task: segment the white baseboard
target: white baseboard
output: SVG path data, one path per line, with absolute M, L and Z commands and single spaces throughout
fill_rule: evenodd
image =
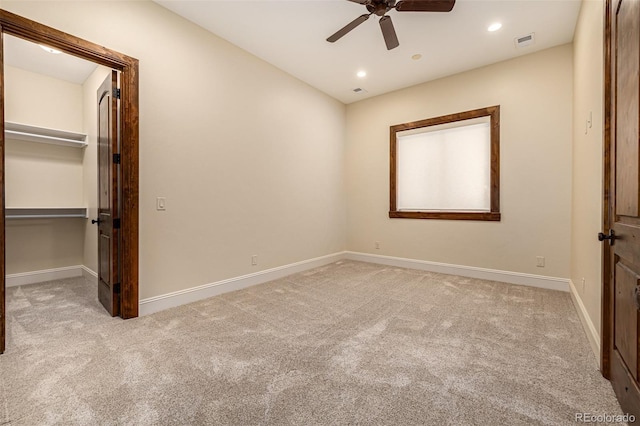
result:
M 98 280 L 98 274 L 94 271 L 83 265 L 81 268 L 82 268 L 82 276 L 89 281 L 94 284 L 97 284 Z
M 83 266 L 80 265 L 66 267 L 35 271 L 6 275 L 5 283 L 6 287 L 11 287 L 31 284 L 55 280 L 75 277 L 79 277 L 83 275 Z
M 225 293 L 238 290 L 284 277 L 293 274 L 329 264 L 344 259 L 344 252 L 340 252 L 329 255 L 303 261 L 250 274 L 232 278 L 162 295 L 141 300 L 139 303 L 139 315 L 143 316 L 166 309 L 190 303 Z
M 427 271 L 495 281 L 555 290 L 569 292 L 569 279 L 551 277 L 505 271 L 458 265 L 403 258 L 394 257 L 347 251 L 343 257 L 346 259 L 386 265 Z
M 600 361 L 600 335 L 590 318 L 579 294 L 572 280 L 569 281 L 571 297 L 575 307 L 592 349 L 598 364 L 598 368 L 601 368 Z
M 441 273 L 529 286 L 569 292 L 569 280 L 567 279 L 496 270 L 402 258 L 346 251 L 262 271 L 252 274 L 245 275 L 145 299 L 139 301 L 139 315 L 141 316 L 201 300 L 206 298 L 260 284 L 286 276 L 345 259 Z

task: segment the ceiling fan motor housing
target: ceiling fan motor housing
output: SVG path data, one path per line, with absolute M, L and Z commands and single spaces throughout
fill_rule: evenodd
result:
M 378 16 L 382 16 L 384 15 L 395 6 L 396 0 L 374 0 L 365 5 L 369 12 Z

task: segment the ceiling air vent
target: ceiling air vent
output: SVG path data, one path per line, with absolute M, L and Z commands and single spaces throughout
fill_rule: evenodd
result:
M 535 33 L 531 33 L 529 34 L 524 36 L 518 37 L 514 39 L 515 46 L 518 48 L 522 48 L 530 46 L 534 44 L 535 40 Z
M 359 94 L 367 93 L 367 91 L 365 89 L 361 88 L 354 88 L 353 91 L 354 93 Z

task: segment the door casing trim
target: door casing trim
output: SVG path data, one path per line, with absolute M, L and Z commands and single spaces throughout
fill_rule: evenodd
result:
M 611 198 L 611 163 L 610 150 L 611 146 L 612 94 L 612 60 L 611 43 L 612 29 L 611 25 L 612 7 L 612 0 L 605 0 L 604 7 L 604 35 L 603 40 L 604 70 L 604 99 L 603 154 L 603 232 L 608 232 L 612 225 L 611 220 L 613 216 Z M 602 244 L 602 281 L 601 314 L 602 321 L 601 330 L 600 361 L 601 373 L 607 379 L 611 380 L 611 356 L 613 348 L 613 292 L 611 280 L 611 252 L 609 244 Z

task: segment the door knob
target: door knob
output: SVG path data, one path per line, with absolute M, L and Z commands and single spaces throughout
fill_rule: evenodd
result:
M 598 233 L 598 240 L 601 241 L 608 240 L 610 245 L 613 246 L 614 244 L 615 239 L 619 238 L 617 237 L 616 236 L 614 230 L 611 229 L 608 235 L 607 235 L 603 233 L 602 232 Z
M 99 219 L 94 219 L 90 222 L 93 224 L 98 224 L 100 223 L 100 219 L 98 218 Z

